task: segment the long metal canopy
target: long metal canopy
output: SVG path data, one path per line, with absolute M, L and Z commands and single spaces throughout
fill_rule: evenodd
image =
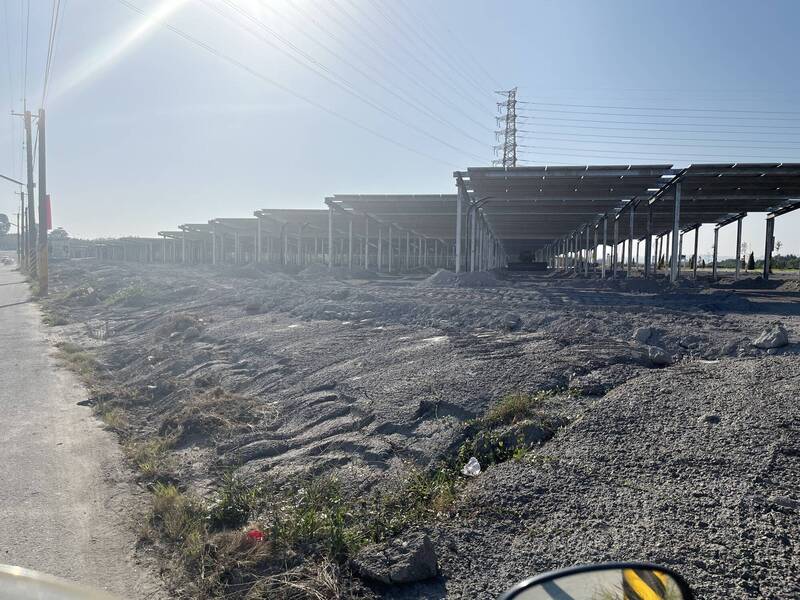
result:
M 671 180 L 675 174 L 670 165 L 628 165 L 621 166 L 470 168 L 463 172 L 456 172 L 455 176 L 463 181 L 470 200 L 470 211 L 478 211 L 509 256 L 523 250 L 535 250 L 551 242 L 581 229 L 605 215 L 618 213 L 629 203 L 648 198 Z

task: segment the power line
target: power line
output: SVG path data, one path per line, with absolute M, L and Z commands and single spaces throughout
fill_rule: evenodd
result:
M 441 144 L 478 160 L 484 160 L 480 156 L 464 150 L 446 141 L 418 126 L 408 121 L 393 111 L 389 110 L 357 91 L 354 86 L 345 79 L 339 76 L 326 66 L 282 36 L 230 0 L 223 0 L 224 3 L 249 20 L 287 45 L 305 58 L 326 72 L 322 73 L 278 45 L 239 23 L 233 22 L 239 27 L 284 54 L 298 64 L 310 70 L 359 100 L 378 111 L 421 134 Z M 217 8 L 213 4 L 203 0 L 207 6 L 225 18 L 231 19 L 227 14 Z
M 46 64 L 45 70 L 41 105 L 44 106 L 46 99 L 55 50 L 56 39 L 58 27 L 60 7 L 61 7 L 61 0 L 53 0 L 52 12 Z
M 459 106 L 455 104 L 448 98 L 440 94 L 434 89 L 423 84 L 418 77 L 408 71 L 399 63 L 391 58 L 376 42 L 370 30 L 365 27 L 347 11 L 333 0 L 329 0 L 330 4 L 339 9 L 339 13 L 344 16 L 361 31 L 361 35 L 354 35 L 350 37 L 358 40 L 373 52 L 379 55 L 399 73 L 403 74 L 409 81 L 427 93 L 433 96 L 440 102 L 447 105 L 477 126 L 491 133 L 492 129 L 474 118 Z M 325 5 L 318 5 L 317 9 L 329 20 L 338 25 L 342 29 L 348 32 L 348 29 L 336 15 L 329 11 Z M 307 18 L 314 19 L 295 2 L 290 3 Z M 322 28 L 315 20 L 315 24 L 328 34 L 333 35 Z
M 433 119 L 481 145 L 485 145 L 485 141 L 477 138 L 449 120 L 435 113 L 423 104 L 416 101 L 412 96 L 394 90 L 375 77 L 368 73 L 341 54 L 320 41 L 317 36 L 311 34 L 301 27 L 292 24 L 296 30 L 366 79 L 379 87 L 397 99 Z M 291 24 L 291 20 L 287 19 L 268 2 L 261 2 L 260 5 Z M 340 42 L 337 37 L 330 33 L 314 19 L 310 19 L 314 24 L 338 43 Z M 380 73 L 378 69 L 371 67 L 371 71 Z M 294 5 L 298 12 L 302 12 L 298 5 Z
M 490 96 L 492 87 L 487 90 L 482 90 L 482 84 L 474 79 L 468 70 L 463 70 L 453 61 L 446 48 L 440 46 L 437 40 L 439 36 L 433 35 L 427 27 L 425 23 L 425 19 L 415 18 L 413 25 L 409 25 L 403 16 L 392 7 L 392 3 L 386 3 L 382 6 L 394 15 L 397 21 L 403 23 L 404 27 L 409 31 L 440 60 L 447 73 L 453 72 L 455 76 L 463 79 L 478 91 L 484 91 Z M 439 47 L 439 50 L 433 47 L 432 43 L 436 43 Z M 425 35 L 420 34 L 416 29 L 420 29 Z M 470 88 L 463 88 L 470 92 Z M 412 17 L 417 16 L 412 13 Z
M 555 153 L 563 150 L 567 151 L 571 151 L 577 155 L 583 155 L 587 156 L 594 155 L 628 156 L 628 153 L 617 150 L 609 150 L 593 149 L 586 151 L 581 148 L 540 146 L 536 145 L 520 145 L 520 147 L 542 150 Z M 718 154 L 688 153 L 688 156 L 697 157 L 719 159 L 725 159 L 729 158 Z M 655 152 L 651 153 L 647 153 L 647 157 L 661 156 L 662 157 L 676 157 L 679 153 Z M 774 160 L 774 155 L 767 156 L 752 154 L 741 155 L 753 158 L 766 159 Z M 629 156 L 638 156 L 636 153 Z
M 641 136 L 609 135 L 580 133 L 556 131 L 517 129 L 521 132 L 534 134 L 538 137 L 540 135 L 552 135 L 567 136 L 583 138 L 617 139 L 634 140 L 650 140 L 668 141 L 718 142 L 725 142 L 734 141 L 745 142 L 749 144 L 772 144 L 778 140 L 755 140 L 749 139 L 745 140 L 739 139 L 703 138 L 665 137 Z M 621 131 L 640 131 L 645 133 L 651 130 L 641 129 L 630 129 L 632 130 L 618 129 Z M 524 138 L 528 137 L 523 135 L 517 137 Z M 717 133 L 727 134 L 727 132 L 719 132 Z
M 410 51 L 403 42 L 399 40 L 398 47 L 416 63 L 433 77 L 436 82 L 447 80 L 452 87 L 460 90 L 464 94 L 464 98 L 477 106 L 481 111 L 485 110 L 485 104 L 472 96 L 470 90 L 463 88 L 460 82 L 453 78 L 445 71 L 438 73 L 434 72 L 430 65 L 420 59 L 414 52 Z M 394 28 L 409 41 L 411 41 L 408 35 L 404 33 L 403 29 L 396 27 L 377 3 L 372 0 L 369 0 L 380 16 L 389 26 L 389 32 Z M 377 22 L 365 11 L 352 0 L 346 1 L 368 19 L 376 28 L 380 28 Z M 381 28 L 385 33 L 387 28 Z M 391 36 L 397 41 L 394 35 Z
M 518 101 L 522 104 L 545 106 L 606 109 L 625 110 L 647 110 L 677 112 L 712 112 L 765 114 L 789 114 L 800 115 L 800 111 L 770 111 L 758 110 L 736 109 L 721 109 L 699 108 L 677 107 L 643 107 L 621 106 L 595 105 L 556 103 L 548 103 L 532 101 Z
M 464 44 L 450 29 L 437 13 L 435 9 L 436 4 L 432 2 L 429 6 L 431 15 L 438 21 L 440 25 L 462 49 L 463 53 L 467 55 L 471 64 L 477 66 L 491 84 L 492 89 L 500 89 L 503 87 L 483 65 L 481 61 L 471 52 L 468 44 Z
M 701 124 L 693 123 L 673 123 L 651 122 L 627 121 L 594 120 L 588 119 L 574 119 L 555 117 L 538 117 L 518 115 L 519 119 L 531 121 L 560 121 L 565 122 L 588 123 L 614 124 L 629 125 L 667 126 L 686 127 L 693 127 L 705 125 L 715 127 L 735 127 L 758 128 L 782 130 L 789 129 L 800 129 L 800 126 L 787 126 L 750 125 L 742 124 L 730 125 L 711 123 L 705 123 Z M 726 132 L 716 132 L 720 134 Z
M 800 146 L 775 146 L 755 148 L 751 146 L 731 145 L 704 145 L 700 146 L 696 144 L 679 144 L 640 142 L 637 145 L 661 147 L 664 148 L 668 147 L 705 148 L 724 148 L 745 150 L 749 149 L 764 150 L 800 150 Z M 541 140 L 561 142 L 580 142 L 580 140 L 546 137 L 541 137 L 537 135 L 535 140 Z M 630 146 L 635 145 L 630 142 L 618 141 L 605 141 L 601 144 L 609 144 Z M 527 147 L 520 143 L 519 147 Z M 588 142 L 598 144 L 602 142 Z
M 244 71 L 260 80 L 281 90 L 288 94 L 309 104 L 356 127 L 396 146 L 429 159 L 458 168 L 458 166 L 414 148 L 381 133 L 292 89 L 285 85 L 262 74 L 241 61 L 221 52 L 212 46 L 174 26 L 163 22 L 159 25 L 188 42 L 202 49 L 212 55 Z M 121 4 L 134 12 L 143 16 L 148 16 L 145 11 L 127 0 L 116 0 Z
M 524 113 L 536 114 L 543 113 L 555 113 L 575 115 L 589 115 L 604 116 L 646 118 L 669 119 L 675 118 L 694 119 L 711 119 L 741 121 L 766 121 L 770 122 L 779 121 L 800 121 L 799 117 L 762 117 L 740 116 L 689 115 L 664 115 L 640 114 L 628 115 L 624 113 L 614 113 L 591 111 L 580 111 L 553 109 L 523 109 L 519 110 Z

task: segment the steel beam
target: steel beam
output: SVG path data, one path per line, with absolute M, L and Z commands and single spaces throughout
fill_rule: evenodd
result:
M 681 189 L 682 185 L 679 181 L 674 187 L 673 221 L 672 236 L 672 249 L 670 279 L 673 282 L 677 281 L 679 272 L 678 265 L 680 258 L 680 254 L 679 245 L 680 241 L 679 237 L 680 233 L 680 217 Z

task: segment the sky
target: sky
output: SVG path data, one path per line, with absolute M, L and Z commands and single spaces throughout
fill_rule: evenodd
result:
M 209 0 L 3 0 L 0 15 L 0 173 L 23 179 L 21 119 L 9 112 L 41 107 L 53 1 L 60 7 L 46 100 L 48 188 L 52 196 L 54 224 L 79 237 L 148 236 L 186 222 L 205 222 L 210 218 L 249 216 L 258 208 L 323 208 L 324 197 L 337 193 L 455 193 L 453 170 L 492 164 L 499 90 L 517 87 L 520 164 L 685 164 L 707 162 L 800 162 L 800 82 L 796 68 L 800 3 L 793 0 L 743 1 L 553 0 Z M 800 211 L 777 219 L 775 232 L 784 253 L 800 253 Z M 751 214 L 745 219 L 743 240 L 759 255 L 764 247 L 764 214 Z M 0 212 L 17 213 L 16 186 L 1 182 Z M 734 224 L 720 232 L 720 256 L 734 254 Z M 710 254 L 714 226 L 700 230 L 700 254 Z

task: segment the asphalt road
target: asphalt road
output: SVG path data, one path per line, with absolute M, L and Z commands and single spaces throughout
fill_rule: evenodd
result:
M 154 598 L 162 595 L 157 579 L 132 555 L 136 541 L 132 526 L 135 488 L 122 464 L 119 446 L 113 435 L 103 429 L 88 409 L 76 403 L 86 398 L 86 392 L 71 373 L 56 364 L 47 326 L 42 324 L 38 307 L 29 300 L 29 290 L 22 277 L 10 267 L 0 265 L 0 562 L 34 569 L 106 590 L 125 598 Z

